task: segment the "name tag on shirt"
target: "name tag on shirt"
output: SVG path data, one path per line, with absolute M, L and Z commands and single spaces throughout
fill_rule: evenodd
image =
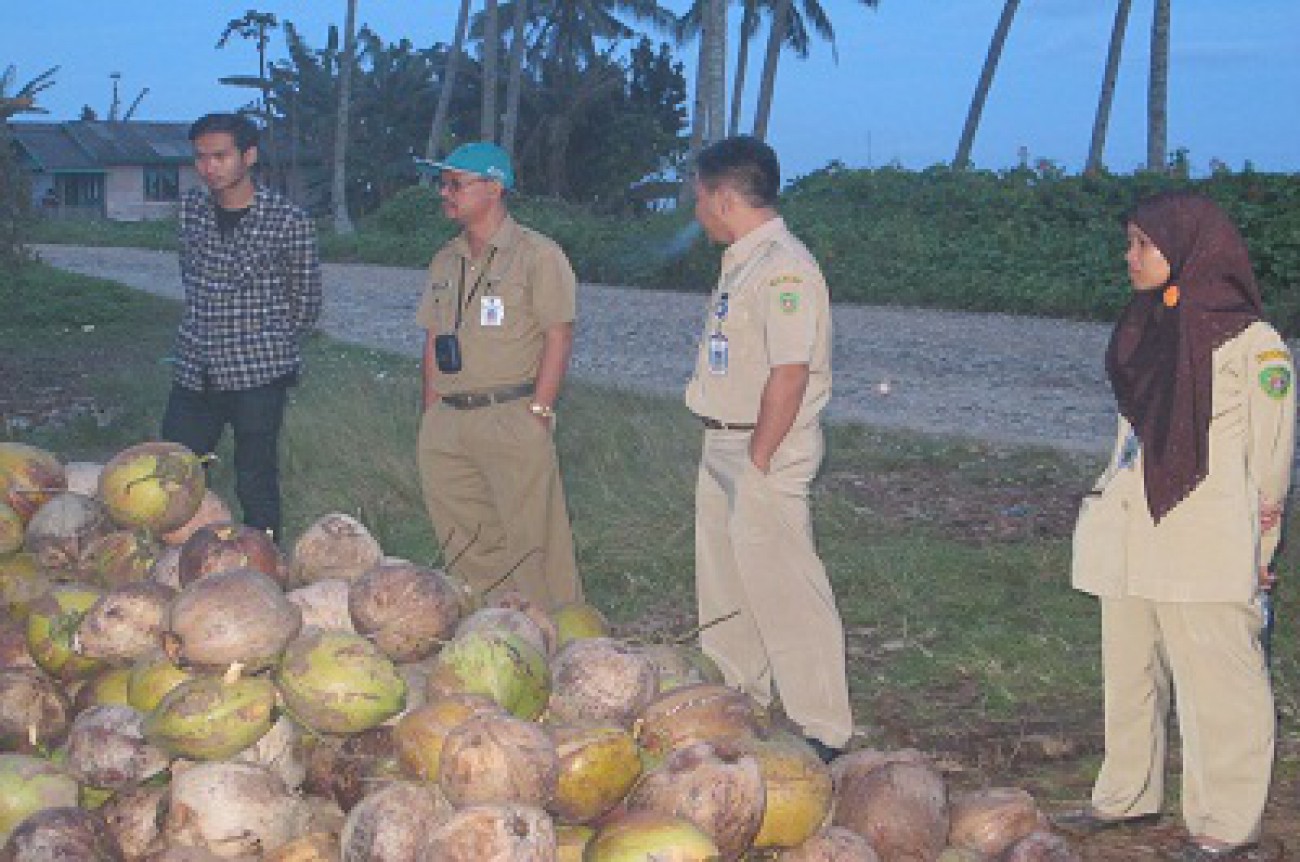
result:
M 481 304 L 480 325 L 486 327 L 495 327 L 503 325 L 505 313 L 504 303 L 500 296 L 483 296 Z

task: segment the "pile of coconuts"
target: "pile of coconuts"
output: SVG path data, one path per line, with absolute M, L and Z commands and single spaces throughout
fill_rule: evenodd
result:
M 264 534 L 234 522 L 229 509 L 206 485 L 201 459 L 177 444 L 151 442 L 129 447 L 104 464 L 70 462 L 25 444 L 0 442 L 0 860 L 271 860 L 277 862 L 685 862 L 755 859 L 813 862 L 1064 862 L 1079 859 L 1023 790 L 1003 787 L 952 795 L 935 764 L 919 751 L 857 750 L 825 765 L 807 743 L 747 696 L 725 686 L 715 665 L 693 646 L 616 640 L 598 609 L 581 603 L 545 610 L 507 588 L 482 598 L 442 570 L 387 556 L 363 524 L 346 514 L 324 514 L 284 552 Z

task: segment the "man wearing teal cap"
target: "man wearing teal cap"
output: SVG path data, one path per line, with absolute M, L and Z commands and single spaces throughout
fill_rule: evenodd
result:
M 516 590 L 548 609 L 583 598 L 553 438 L 556 402 L 571 356 L 576 302 L 576 277 L 563 251 L 553 241 L 517 223 L 508 213 L 506 196 L 516 180 L 508 153 L 493 143 L 467 143 L 440 161 L 417 160 L 417 168 L 438 178 L 443 213 L 462 227 L 459 235 L 435 253 L 416 321 L 426 332 L 423 366 L 423 411 L 418 444 L 418 459 L 425 500 L 435 531 L 454 572 L 464 578 L 480 597 L 508 575 L 501 590 Z

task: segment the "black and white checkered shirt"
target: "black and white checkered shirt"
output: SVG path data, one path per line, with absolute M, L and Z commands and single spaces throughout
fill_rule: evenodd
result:
M 218 230 L 215 201 L 206 190 L 194 190 L 184 197 L 179 213 L 180 265 L 186 304 L 176 340 L 174 378 L 179 385 L 195 390 L 207 388 L 238 390 L 259 386 L 298 371 L 301 364 L 300 339 L 318 321 L 322 303 L 322 283 L 314 226 L 304 212 L 277 193 L 258 187 L 251 207 L 230 236 L 224 238 Z

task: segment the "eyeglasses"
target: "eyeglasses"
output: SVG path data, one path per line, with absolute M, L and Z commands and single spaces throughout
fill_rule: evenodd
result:
M 454 194 L 458 193 L 468 186 L 477 183 L 489 181 L 485 178 L 479 177 L 469 177 L 467 178 L 441 178 L 438 183 L 439 189 Z

